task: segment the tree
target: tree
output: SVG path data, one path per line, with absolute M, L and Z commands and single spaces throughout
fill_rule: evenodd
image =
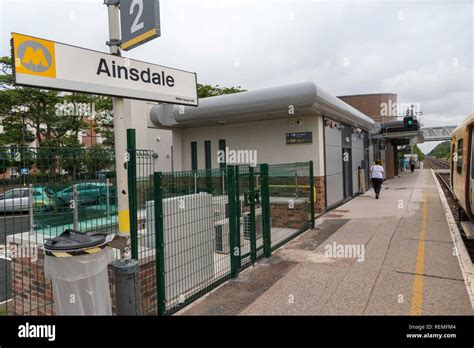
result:
M 112 98 L 103 96 L 99 96 L 96 100 L 96 116 L 95 114 L 96 127 L 95 128 L 98 134 L 102 137 L 104 146 L 113 147 L 114 143 L 113 119 L 112 104 Z
M 0 174 L 4 174 L 7 170 L 10 164 L 10 157 L 8 151 L 9 150 L 5 147 L 0 147 Z
M 415 143 L 413 150 L 414 153 L 418 156 L 418 160 L 421 161 L 423 161 L 425 156 L 424 154 Z
M 240 88 L 240 86 L 232 87 L 221 87 L 218 85 L 213 86 L 211 85 L 198 84 L 197 86 L 197 90 L 198 98 L 204 98 L 222 95 L 229 94 L 237 93 L 247 91 Z
M 88 128 L 85 118 L 94 117 L 99 113 L 111 110 L 111 98 L 75 92 L 67 93 L 37 88 L 19 87 L 13 85 L 12 66 L 11 58 L 3 56 L 0 60 L 0 112 L 3 116 L 4 133 L 2 135 L 2 144 L 15 144 L 23 146 L 36 139 L 39 147 L 59 147 L 73 139 L 77 139 L 80 132 Z
M 428 156 L 432 156 L 438 158 L 444 158 L 449 159 L 451 150 L 451 141 L 447 140 L 435 146 L 428 154 Z
M 99 144 L 94 146 L 87 151 L 87 155 L 84 162 L 85 167 L 89 175 L 92 177 L 99 171 L 111 168 L 114 163 L 114 159 L 110 150 Z

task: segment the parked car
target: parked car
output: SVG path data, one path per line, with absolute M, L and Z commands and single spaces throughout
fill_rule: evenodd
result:
M 99 204 L 106 201 L 107 192 L 106 191 L 106 184 L 102 182 L 84 182 L 72 185 L 62 190 L 54 192 L 54 197 L 58 205 L 61 206 L 69 205 L 73 197 L 73 188 L 75 185 L 77 192 L 77 205 L 94 204 Z M 111 195 L 112 190 L 110 190 L 108 195 Z
M 28 211 L 30 206 L 29 195 L 29 188 L 17 188 L 5 192 L 0 195 L 0 212 L 15 212 Z M 54 203 L 51 197 L 51 195 L 47 188 L 43 186 L 33 187 L 33 208 L 37 211 L 46 211 L 50 210 L 54 207 Z

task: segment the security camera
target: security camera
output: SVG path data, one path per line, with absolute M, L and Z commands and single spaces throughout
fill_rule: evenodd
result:
M 301 120 L 297 120 L 296 123 L 297 125 L 301 125 L 302 123 L 302 121 Z
M 156 140 L 158 142 L 160 142 L 161 138 L 160 140 L 160 137 L 157 137 Z

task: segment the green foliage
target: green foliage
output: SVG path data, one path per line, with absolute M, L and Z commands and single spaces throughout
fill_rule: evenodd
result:
M 78 138 L 80 132 L 85 130 L 91 126 L 85 122 L 86 118 L 94 117 L 105 112 L 109 112 L 112 108 L 111 98 L 81 93 L 65 93 L 37 88 L 18 87 L 13 85 L 11 57 L 0 57 L 0 113 L 3 117 L 3 124 L 4 130 L 0 141 L 0 145 L 9 145 L 13 144 L 24 146 L 36 139 L 39 147 L 64 146 Z
M 10 157 L 7 148 L 3 147 L 0 147 L 0 174 L 4 174 L 7 170 L 10 164 Z
M 87 155 L 84 160 L 84 165 L 87 173 L 93 176 L 99 171 L 111 168 L 114 162 L 114 158 L 112 155 L 112 150 L 108 149 L 101 145 L 95 145 L 87 151 Z
M 449 140 L 438 144 L 435 148 L 428 153 L 428 156 L 432 156 L 438 158 L 442 158 L 449 159 L 450 155 L 451 148 L 451 144 Z
M 414 145 L 414 147 L 413 151 L 416 155 L 417 153 L 418 159 L 419 161 L 423 161 L 425 156 L 423 152 L 421 151 L 417 145 Z
M 220 87 L 219 85 L 211 86 L 213 85 L 208 85 L 198 84 L 197 88 L 198 94 L 198 98 L 203 98 L 217 96 L 221 95 L 237 93 L 247 91 L 240 88 L 240 86 L 232 87 Z
M 27 168 L 31 169 L 33 167 L 35 160 L 34 162 L 35 155 L 33 151 L 29 148 L 23 147 L 19 147 L 17 148 L 13 148 L 9 155 L 10 159 L 9 160 L 9 165 L 19 172 L 21 168 Z

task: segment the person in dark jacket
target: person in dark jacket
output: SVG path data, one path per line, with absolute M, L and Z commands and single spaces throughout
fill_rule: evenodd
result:
M 411 156 L 409 163 L 411 172 L 413 173 L 415 169 L 416 161 L 414 157 L 415 156 Z

